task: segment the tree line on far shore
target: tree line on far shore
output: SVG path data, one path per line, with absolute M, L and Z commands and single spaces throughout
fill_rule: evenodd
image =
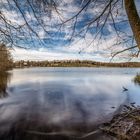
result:
M 140 67 L 140 62 L 128 62 L 118 63 L 114 63 L 108 62 L 110 63 L 104 62 L 99 62 L 88 60 L 59 60 L 47 61 L 49 60 L 43 61 L 31 61 L 27 60 L 29 61 L 19 60 L 21 61 L 17 61 L 13 63 L 13 67 L 16 68 L 32 67 Z
M 59 60 L 47 61 L 49 60 L 43 61 L 29 61 L 22 60 L 13 62 L 12 56 L 11 56 L 9 48 L 4 45 L 5 44 L 0 44 L 0 72 L 9 70 L 13 68 L 17 68 L 32 67 L 140 67 L 140 62 L 125 62 L 121 63 L 105 62 L 99 62 L 88 60 Z

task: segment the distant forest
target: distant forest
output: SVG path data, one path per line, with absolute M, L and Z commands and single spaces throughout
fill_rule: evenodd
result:
M 32 67 L 140 67 L 140 62 L 131 62 L 115 63 L 99 62 L 87 60 L 62 60 L 46 61 L 28 61 L 20 60 L 22 61 L 17 61 L 13 63 L 13 67 L 16 68 Z

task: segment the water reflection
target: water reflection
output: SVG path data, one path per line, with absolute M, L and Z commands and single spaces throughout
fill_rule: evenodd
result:
M 10 80 L 11 74 L 7 72 L 0 72 L 0 98 L 2 98 L 8 96 L 8 94 L 6 90 L 7 89 L 7 85 Z
M 139 70 L 133 69 L 100 69 L 92 68 L 94 69 L 86 68 L 88 69 L 66 68 L 41 68 L 39 69 L 23 69 L 19 70 L 17 69 L 12 71 L 12 78 L 10 83 L 7 89 L 9 96 L 5 98 L 0 99 L 0 140 L 46 140 L 44 139 L 52 140 L 67 139 L 71 140 L 80 139 L 78 137 L 82 136 L 92 131 L 99 125 L 105 121 L 109 120 L 122 104 L 129 102 L 131 102 L 133 96 L 134 97 L 134 101 L 139 102 L 139 89 L 134 84 L 131 80 L 135 74 Z M 103 135 L 93 135 L 82 139 L 87 140 L 93 139 L 96 140 L 114 140 L 114 138 L 109 139 L 109 138 Z M 129 90 L 127 92 L 123 92 L 123 86 Z
M 13 140 L 35 140 L 46 140 L 44 139 L 53 140 L 77 140 L 84 135 L 90 132 L 95 130 L 96 127 L 107 119 L 114 111 L 111 107 L 111 105 L 117 106 L 119 101 L 114 101 L 114 97 L 109 94 L 99 93 L 95 93 L 94 97 L 91 91 L 87 92 L 87 88 L 78 88 L 74 86 L 66 84 L 61 84 L 57 82 L 48 82 L 50 83 L 35 84 L 31 83 L 20 85 L 19 88 L 15 87 L 9 87 L 9 91 L 14 93 L 14 95 L 11 94 L 11 97 L 5 99 L 0 102 L 0 139 L 9 140 L 12 136 Z M 93 135 L 89 138 L 83 138 L 84 140 L 88 139 L 88 140 L 92 139 L 99 140 Z M 100 140 L 104 140 L 103 138 Z

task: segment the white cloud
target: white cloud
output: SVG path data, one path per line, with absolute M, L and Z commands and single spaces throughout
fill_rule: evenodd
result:
M 49 51 L 48 50 L 43 48 L 38 50 L 29 50 L 18 48 L 13 49 L 15 50 L 11 50 L 12 55 L 15 61 L 20 60 L 32 60 L 36 61 L 47 60 L 69 60 L 73 59 L 73 60 L 77 59 L 82 60 L 92 60 L 103 61 L 106 60 L 99 55 L 100 54 L 93 55 L 86 53 L 83 54 L 66 52 L 65 53 L 61 52 Z
M 102 39 L 96 38 L 93 42 L 94 36 L 95 35 L 88 33 L 87 32 L 85 39 L 81 39 L 79 37 L 76 37 L 74 42 L 71 45 L 58 47 L 56 46 L 54 50 L 51 51 L 40 48 L 42 46 L 39 46 L 39 51 L 35 50 L 27 50 L 23 49 L 15 48 L 15 51 L 12 51 L 12 54 L 15 60 L 19 60 L 23 59 L 28 60 L 49 60 L 60 59 L 58 60 L 65 59 L 85 59 L 102 60 L 106 60 L 106 59 L 102 57 L 106 55 L 106 56 L 113 51 L 116 51 L 123 50 L 124 46 L 123 45 L 113 46 L 118 40 L 114 30 L 110 24 L 113 21 L 109 20 L 107 23 L 107 27 L 111 35 L 106 36 L 106 39 Z M 41 13 L 41 19 L 45 22 L 47 31 L 52 31 L 59 32 L 61 31 L 58 31 L 57 27 L 53 27 L 51 26 L 62 21 L 59 19 L 61 19 L 65 20 L 71 18 L 75 13 L 79 11 L 80 7 L 76 5 L 72 4 L 75 0 L 63 0 L 63 3 L 59 4 L 58 11 L 62 14 L 62 18 L 54 9 L 52 12 L 52 19 L 48 17 L 45 13 Z M 10 21 L 14 24 L 23 25 L 25 22 L 21 15 L 15 11 L 9 11 L 4 8 L 3 7 L 2 12 L 6 18 L 11 20 Z M 97 5 L 96 4 L 94 8 L 89 8 L 86 12 L 86 13 L 95 15 L 99 15 L 105 5 L 103 4 L 101 5 Z M 117 6 L 114 11 L 115 11 L 113 16 L 114 16 L 116 22 L 118 22 L 123 19 L 123 20 L 127 18 L 123 9 L 120 10 L 117 16 L 115 15 L 118 9 L 117 10 Z M 71 25 L 72 21 L 67 23 L 65 28 L 62 28 L 62 32 L 66 33 L 65 38 L 66 39 L 70 37 L 72 31 L 71 29 Z M 37 32 L 40 38 L 42 39 L 46 37 L 46 34 L 44 30 L 40 27 L 33 25 L 33 29 Z M 32 20 L 37 22 L 35 18 L 32 13 L 26 12 L 25 17 L 26 15 L 27 21 L 31 21 Z M 81 20 L 80 21 L 84 19 L 83 14 L 84 16 L 84 11 L 77 20 Z M 26 29 L 24 29 L 26 33 L 26 37 L 28 37 L 29 31 Z M 127 29 L 127 33 L 132 34 L 131 29 Z M 79 55 L 78 53 L 79 51 L 83 52 Z M 58 37 L 59 39 L 64 37 L 62 36 L 63 37 Z M 97 27 L 94 24 L 93 27 Z M 80 3 L 84 2 L 83 0 Z M 56 36 L 53 37 L 56 39 Z M 99 52 L 98 54 L 95 52 Z M 67 4 L 67 6 L 64 5 Z M 77 41 L 79 39 L 81 40 Z
M 17 25 L 23 25 L 25 22 L 21 17 L 18 12 L 12 10 L 10 11 L 3 8 L 2 10 L 1 8 L 2 12 L 2 13 L 5 17 L 7 19 L 11 22 L 11 24 L 15 25 L 19 24 Z
M 14 61 L 23 60 L 30 60 L 35 61 L 50 60 L 48 61 L 55 60 L 78 60 L 76 59 L 81 60 L 91 60 L 96 61 L 109 62 L 111 59 L 111 57 L 107 57 L 102 55 L 103 54 L 97 53 L 80 53 L 82 54 L 76 53 L 72 53 L 71 50 L 67 50 L 67 52 L 62 52 L 48 51 L 47 49 L 41 48 L 38 50 L 28 50 L 19 48 L 15 48 L 15 50 L 11 50 L 11 53 L 14 59 Z M 119 62 L 123 61 L 127 61 L 130 59 L 122 57 L 121 58 L 117 57 L 116 56 L 113 60 L 115 63 L 115 61 Z M 140 61 L 140 58 L 134 58 L 130 61 Z

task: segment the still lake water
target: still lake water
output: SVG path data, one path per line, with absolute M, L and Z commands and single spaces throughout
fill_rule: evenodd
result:
M 11 73 L 10 80 L 7 80 L 6 89 L 6 94 L 0 97 L 0 133 L 8 133 L 15 124 L 17 129 L 21 128 L 23 126 L 27 132 L 44 130 L 43 131 L 53 133 L 63 133 L 71 135 L 78 133 L 87 133 L 94 129 L 98 125 L 111 119 L 114 114 L 119 110 L 122 105 L 127 104 L 134 102 L 138 105 L 140 105 L 140 86 L 135 84 L 133 80 L 136 74 L 140 72 L 140 68 L 27 68 L 23 69 L 15 69 L 9 72 Z M 123 87 L 127 88 L 129 91 L 123 91 Z M 47 130 L 44 128 L 47 127 Z

